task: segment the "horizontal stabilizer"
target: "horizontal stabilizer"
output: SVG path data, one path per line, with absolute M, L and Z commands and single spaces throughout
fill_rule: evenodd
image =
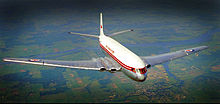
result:
M 113 33 L 108 35 L 109 36 L 113 36 L 127 32 L 134 31 L 133 29 L 127 29 L 129 30 L 125 30 Z
M 100 37 L 96 35 L 86 34 L 79 33 L 71 32 L 67 32 L 70 34 L 74 34 L 82 36 L 93 37 L 98 38 Z

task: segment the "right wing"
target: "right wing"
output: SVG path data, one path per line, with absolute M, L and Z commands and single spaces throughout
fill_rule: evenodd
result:
M 195 53 L 208 48 L 208 46 L 200 46 L 198 47 L 192 48 L 178 51 L 174 52 L 166 53 L 158 55 L 152 56 L 144 56 L 140 58 L 146 63 L 151 65 L 148 67 L 155 65 L 163 63 L 169 61 L 182 57 L 189 55 L 193 53 Z
M 116 69 L 113 71 L 118 71 L 120 70 L 120 66 L 114 62 L 114 60 L 110 58 L 106 57 L 102 58 L 98 58 L 90 60 L 74 61 L 69 61 L 53 60 L 37 59 L 20 58 L 4 58 L 3 61 L 10 62 L 22 63 L 29 64 L 41 65 L 58 67 L 75 68 L 80 69 L 93 70 L 106 71 L 104 70 L 111 71 L 112 69 Z

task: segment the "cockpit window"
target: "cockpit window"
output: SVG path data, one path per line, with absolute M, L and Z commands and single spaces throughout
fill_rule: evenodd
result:
M 143 74 L 147 72 L 146 68 L 145 67 L 140 69 L 141 74 Z

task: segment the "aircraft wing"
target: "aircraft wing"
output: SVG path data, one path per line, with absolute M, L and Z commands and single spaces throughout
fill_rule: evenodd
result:
M 182 50 L 174 52 L 166 53 L 153 56 L 144 56 L 140 58 L 146 63 L 151 65 L 151 66 L 163 63 L 169 61 L 182 57 L 189 55 L 193 53 L 196 53 L 197 52 L 208 48 L 208 46 L 200 46 L 198 47 L 187 49 Z
M 4 58 L 3 61 L 10 62 L 22 63 L 29 64 L 41 65 L 58 67 L 75 68 L 79 69 L 94 70 L 105 71 L 106 68 L 107 71 L 111 71 L 111 69 L 116 69 L 117 72 L 120 68 L 120 66 L 114 62 L 114 60 L 107 57 L 103 57 L 105 58 L 98 58 L 90 60 L 74 61 L 68 61 L 54 60 L 38 59 L 19 58 Z M 103 69 L 104 67 L 105 69 Z

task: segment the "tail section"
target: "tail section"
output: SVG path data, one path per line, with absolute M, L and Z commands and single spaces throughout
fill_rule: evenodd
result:
M 96 35 L 86 34 L 79 33 L 71 32 L 67 32 L 70 34 L 74 34 L 82 36 L 91 37 L 99 38 L 100 37 Z
M 103 28 L 103 24 L 102 13 L 100 13 L 100 36 L 104 35 Z
M 100 36 L 105 36 L 103 30 L 103 24 L 102 13 L 100 13 Z M 70 34 L 74 34 L 82 36 L 91 37 L 99 38 L 99 36 L 95 35 L 87 34 L 79 33 L 71 32 L 67 32 Z

